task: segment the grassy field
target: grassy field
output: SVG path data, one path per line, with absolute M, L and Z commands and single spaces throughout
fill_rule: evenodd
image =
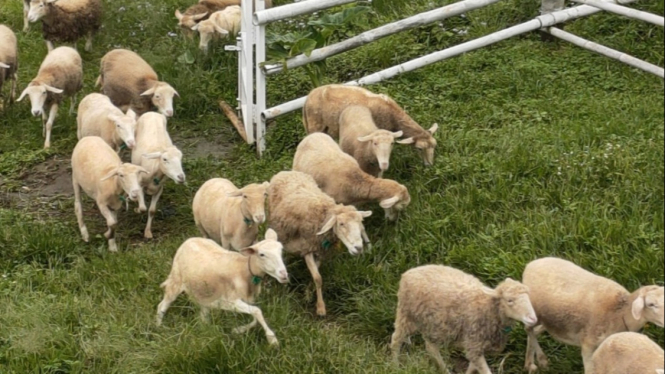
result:
M 400 274 L 411 267 L 430 263 L 449 264 L 476 275 L 492 286 L 507 276 L 520 279 L 523 266 L 532 259 L 552 255 L 570 259 L 631 289 L 647 284 L 663 284 L 664 209 L 664 80 L 564 43 L 543 43 L 536 32 L 398 77 L 371 89 L 391 95 L 425 128 L 438 121 L 436 166 L 425 168 L 412 148 L 396 147 L 387 177 L 406 184 L 413 201 L 397 223 L 386 223 L 378 205 L 365 225 L 375 249 L 357 258 L 341 252 L 321 267 L 329 316 L 323 320 L 315 317 L 315 294 L 310 276 L 302 259 L 286 258 L 292 282 L 286 286 L 269 279 L 258 304 L 281 343 L 280 350 L 270 349 L 260 328 L 240 336 L 231 334 L 232 328 L 248 321 L 249 317 L 215 311 L 210 325 L 199 321 L 197 308 L 184 297 L 178 299 L 159 328 L 154 325 L 155 309 L 162 296 L 159 284 L 167 277 L 175 250 L 186 238 L 198 235 L 191 215 L 191 200 L 198 187 L 210 177 L 227 177 L 238 185 L 267 180 L 277 171 L 289 169 L 296 145 L 304 134 L 299 113 L 279 118 L 268 130 L 268 151 L 258 160 L 254 148 L 243 143 L 216 105 L 219 98 L 235 103 L 237 59 L 218 43 L 206 57 L 176 31 L 173 11 L 192 2 L 183 0 L 104 0 L 105 23 L 91 53 L 82 51 L 85 79 L 82 95 L 93 92 L 100 58 L 116 46 L 136 50 L 181 94 L 168 129 L 183 152 L 188 185 L 167 184 L 153 228 L 155 240 L 143 240 L 144 215 L 121 211 L 118 232 L 119 253 L 107 253 L 103 220 L 90 199 L 84 200 L 84 216 L 93 240 L 88 244 L 81 241 L 74 213 L 68 158 L 76 142 L 76 120 L 63 106 L 55 123 L 51 150 L 42 150 L 41 122 L 29 115 L 29 105 L 22 101 L 0 112 L 0 373 L 418 373 L 435 371 L 418 337 L 405 349 L 401 367 L 391 366 L 388 350 Z M 508 0 L 448 21 L 403 33 L 329 60 L 325 83 L 346 81 L 535 17 L 538 1 Z M 567 24 L 567 30 L 663 66 L 664 29 L 605 14 Z M 17 32 L 20 50 L 19 93 L 34 76 L 46 52 L 38 24 L 27 33 Z M 269 78 L 269 104 L 277 104 L 305 94 L 313 87 L 303 69 Z M 543 346 L 551 360 L 551 373 L 582 373 L 580 350 L 542 338 Z M 504 354 L 488 357 L 494 373 L 508 354 L 503 373 L 521 374 L 526 339 L 522 328 L 516 328 Z M 17 0 L 0 0 L 0 21 L 19 31 L 22 26 L 22 3 Z M 415 14 L 445 2 L 416 0 L 399 14 Z M 400 15 L 366 15 L 368 28 L 397 19 Z M 636 7 L 663 15 L 663 1 L 646 0 Z M 644 331 L 663 346 L 663 330 L 648 326 Z M 466 369 L 459 352 L 450 353 L 459 373 Z M 290 24 L 272 25 L 272 32 L 287 30 Z

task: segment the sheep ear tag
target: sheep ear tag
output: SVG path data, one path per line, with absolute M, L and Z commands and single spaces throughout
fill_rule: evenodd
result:
M 244 219 L 244 223 L 248 226 L 252 226 L 253 222 L 251 219 L 245 218 Z
M 504 334 L 508 334 L 512 332 L 513 329 L 512 326 L 508 326 L 504 328 L 503 327 L 502 331 Z
M 253 285 L 259 285 L 261 282 L 261 278 L 257 276 L 253 275 L 255 276 L 252 276 L 252 280 L 251 280 Z
M 326 250 L 330 249 L 330 248 L 332 244 L 328 239 L 325 239 L 322 243 L 322 248 Z

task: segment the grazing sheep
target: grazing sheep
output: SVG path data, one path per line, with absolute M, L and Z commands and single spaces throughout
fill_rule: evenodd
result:
M 148 211 L 149 215 L 144 233 L 145 238 L 152 238 L 151 226 L 156 210 L 157 203 L 163 191 L 166 176 L 179 184 L 185 182 L 185 175 L 182 169 L 182 153 L 172 142 L 166 128 L 166 117 L 160 113 L 150 112 L 142 115 L 138 120 L 136 134 L 136 144 L 132 152 L 132 163 L 141 166 L 148 171 L 140 180 L 140 184 L 148 195 L 152 195 L 150 206 Z
M 654 374 L 658 373 L 662 374 L 665 367 L 665 355 L 663 349 L 645 335 L 633 332 L 623 332 L 614 334 L 604 340 L 592 356 L 591 366 L 592 370 L 584 372 L 587 374 Z
M 113 105 L 107 96 L 97 93 L 91 93 L 84 98 L 79 105 L 77 116 L 77 137 L 80 139 L 86 136 L 99 136 L 118 153 L 124 143 L 131 150 L 135 145 L 135 136 L 137 116 L 131 109 L 125 114 L 119 109 Z
M 271 345 L 279 345 L 275 335 L 265 322 L 261 309 L 253 305 L 255 298 L 260 295 L 262 279 L 266 273 L 282 283 L 288 283 L 288 274 L 282 259 L 282 247 L 274 230 L 266 231 L 265 240 L 243 249 L 238 253 L 226 250 L 211 240 L 202 238 L 190 238 L 181 245 L 174 258 L 171 271 L 166 281 L 160 285 L 164 290 L 164 297 L 157 309 L 157 326 L 161 325 L 163 317 L 172 302 L 184 291 L 189 297 L 201 307 L 201 317 L 206 320 L 211 307 L 253 315 L 253 320 L 250 324 L 233 329 L 234 333 L 245 333 L 258 323 L 262 326 Z
M 419 126 L 394 100 L 385 95 L 378 95 L 360 87 L 337 85 L 325 85 L 311 91 L 303 108 L 303 122 L 308 133 L 319 132 L 324 132 L 336 139 L 339 135 L 339 119 L 342 111 L 349 105 L 361 105 L 370 109 L 374 120 L 378 128 L 395 132 L 401 130 L 406 138 L 397 142 L 401 144 L 413 144 L 420 153 L 426 165 L 432 165 L 434 161 L 434 151 L 437 143 L 433 135 L 438 128 L 436 123 L 428 131 Z
M 173 96 L 180 96 L 175 89 L 167 83 L 159 81 L 157 75 L 150 65 L 134 52 L 124 49 L 116 49 L 109 52 L 102 58 L 100 66 L 100 75 L 96 84 L 101 86 L 101 91 L 110 98 L 113 103 L 124 111 L 131 107 L 133 111 L 140 115 L 154 108 L 167 117 L 173 116 Z
M 322 191 L 331 196 L 337 203 L 353 205 L 371 201 L 379 201 L 379 205 L 385 210 L 386 217 L 391 220 L 395 220 L 399 211 L 403 210 L 410 202 L 410 196 L 406 187 L 392 180 L 376 178 L 362 171 L 357 161 L 349 155 L 343 152 L 330 136 L 322 133 L 314 133 L 305 137 L 298 146 L 294 157 L 293 170 L 304 172 L 312 176 Z
M 286 252 L 303 256 L 315 283 L 317 295 L 317 315 L 326 316 L 326 309 L 322 294 L 322 279 L 318 270 L 320 257 L 324 255 L 339 240 L 345 245 L 351 255 L 355 255 L 363 251 L 363 242 L 370 244 L 362 222 L 363 218 L 371 216 L 372 211 L 357 211 L 355 207 L 347 205 L 336 204 L 334 200 L 319 189 L 312 177 L 306 174 L 294 171 L 284 171 L 274 175 L 270 182 L 269 195 L 270 227 L 276 231 L 282 240 Z
M 148 172 L 141 167 L 128 163 L 123 163 L 116 152 L 101 138 L 94 136 L 90 136 L 80 139 L 74 149 L 71 160 L 72 166 L 72 180 L 75 197 L 75 212 L 82 237 L 85 242 L 89 241 L 88 231 L 83 221 L 80 194 L 81 188 L 89 196 L 95 200 L 100 212 L 106 220 L 108 229 L 104 235 L 108 239 L 109 251 L 116 252 L 117 248 L 115 237 L 115 227 L 117 223 L 117 211 L 122 207 L 122 192 L 126 193 L 132 201 L 138 201 L 142 211 L 146 210 L 142 191 L 139 183 L 140 175 Z
M 44 148 L 50 148 L 50 137 L 53 124 L 56 117 L 59 105 L 66 95 L 71 98 L 70 114 L 73 113 L 76 102 L 76 94 L 82 87 L 82 60 L 77 51 L 69 47 L 59 47 L 48 53 L 41 65 L 37 75 L 24 90 L 17 101 L 21 101 L 27 94 L 30 98 L 32 108 L 31 111 L 34 116 L 42 115 L 43 129 L 43 135 L 45 139 Z M 49 112 L 47 121 L 46 108 Z
M 373 121 L 371 111 L 367 107 L 356 105 L 351 105 L 342 111 L 339 121 L 339 144 L 342 151 L 354 157 L 363 171 L 373 176 L 381 178 L 384 172 L 388 169 L 390 156 L 395 138 L 399 138 L 403 133 L 402 131 L 392 132 L 386 130 L 378 129 Z
M 181 13 L 179 9 L 175 11 L 175 16 L 178 20 L 178 24 L 187 36 L 191 36 L 193 27 L 200 21 L 208 19 L 215 12 L 223 10 L 227 7 L 236 5 L 240 7 L 240 0 L 200 0 L 198 3 L 193 5 L 186 9 L 184 13 Z
M 11 79 L 12 81 L 12 85 L 10 90 L 9 101 L 11 102 L 15 101 L 16 87 L 18 77 L 17 73 L 18 65 L 18 57 L 17 40 L 13 31 L 8 27 L 0 23 L 0 96 L 2 96 L 2 88 L 5 81 Z M 2 107 L 2 102 L 0 102 L 0 110 Z
M 223 10 L 214 13 L 207 19 L 200 22 L 192 27 L 192 30 L 198 31 L 200 35 L 200 43 L 198 47 L 207 53 L 209 41 L 215 36 L 228 37 L 230 33 L 233 36 L 237 35 L 240 30 L 241 16 L 241 11 L 240 6 L 229 6 Z
M 486 351 L 500 352 L 504 349 L 514 321 L 522 322 L 527 326 L 532 326 L 538 321 L 529 297 L 529 288 L 522 284 L 509 278 L 502 282 L 493 290 L 485 286 L 476 277 L 450 267 L 437 265 L 426 265 L 409 270 L 403 274 L 400 281 L 394 334 L 392 335 L 391 346 L 394 362 L 399 363 L 399 353 L 403 342 L 415 333 L 421 333 L 426 343 L 426 349 L 443 372 L 448 372 L 440 354 L 440 344 L 451 344 L 463 348 L 470 363 L 467 373 L 492 374 L 484 357 Z
M 102 8 L 101 0 L 31 0 L 27 18 L 31 22 L 35 22 L 41 19 L 43 35 L 49 52 L 54 49 L 53 42 L 68 43 L 75 43 L 80 38 L 84 36 L 87 38 L 85 46 L 85 51 L 91 51 L 93 36 L 101 26 Z
M 239 250 L 254 243 L 258 235 L 259 225 L 266 221 L 265 202 L 267 196 L 268 182 L 260 184 L 250 184 L 240 189 L 227 179 L 215 178 L 205 182 L 197 192 L 193 201 L 193 213 L 196 225 L 204 237 L 213 239 L 225 248 Z
M 639 331 L 648 321 L 663 328 L 665 288 L 656 286 L 644 286 L 631 294 L 625 288 L 613 281 L 589 272 L 566 260 L 555 258 L 543 258 L 531 262 L 526 267 L 523 274 L 523 283 L 531 288 L 531 299 L 539 319 L 539 325 L 527 329 L 528 341 L 525 363 L 525 369 L 532 373 L 539 369 L 534 363 L 535 357 L 542 368 L 547 367 L 547 358 L 538 343 L 537 336 L 544 331 L 548 331 L 557 341 L 581 347 L 585 370 L 588 371 L 593 353 L 605 338 L 615 333 L 629 331 Z

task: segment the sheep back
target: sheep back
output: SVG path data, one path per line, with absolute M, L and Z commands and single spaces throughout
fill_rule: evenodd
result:
M 52 42 L 71 43 L 75 42 L 80 38 L 88 34 L 97 32 L 101 26 L 102 10 L 102 5 L 101 0 L 61 0 L 47 5 L 49 8 L 48 13 L 42 20 L 42 27 L 43 37 L 47 40 Z
M 152 67 L 135 52 L 124 49 L 116 49 L 107 53 L 101 60 L 100 67 L 102 82 L 102 92 L 110 98 L 114 105 L 121 107 L 130 107 L 139 115 L 153 109 L 153 105 L 150 96 L 141 96 L 141 94 L 153 86 L 158 80 L 157 74 Z
M 81 57 L 75 49 L 63 46 L 55 49 L 48 54 L 41 65 L 37 77 L 29 84 L 47 84 L 56 88 L 62 89 L 63 93 L 57 94 L 49 91 L 45 106 L 47 107 L 54 103 L 59 104 L 66 97 L 72 96 L 82 88 L 82 82 L 83 74 Z
M 657 369 L 665 369 L 665 355 L 663 349 L 657 344 L 643 334 L 632 332 L 623 332 L 614 334 L 607 338 L 603 342 L 594 353 L 592 359 L 592 370 L 589 374 L 655 374 Z
M 8 69 L 0 68 L 0 89 L 1 89 L 5 80 L 12 79 L 18 67 L 17 60 L 17 40 L 13 31 L 7 26 L 0 24 L 0 62 L 4 63 L 10 66 Z

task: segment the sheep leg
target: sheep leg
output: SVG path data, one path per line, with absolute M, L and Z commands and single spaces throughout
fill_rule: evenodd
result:
M 47 116 L 45 112 L 46 111 L 42 111 L 42 120 L 43 130 L 42 135 L 45 139 L 46 135 L 46 126 Z
M 525 361 L 525 371 L 532 373 L 536 372 L 539 368 L 534 363 L 534 359 L 537 359 L 538 364 L 542 369 L 546 369 L 548 365 L 548 361 L 546 356 L 538 342 L 538 335 L 545 331 L 545 327 L 543 325 L 539 325 L 532 328 L 527 328 L 527 347 Z
M 108 231 L 103 235 L 108 239 L 109 251 L 113 252 L 117 252 L 117 246 L 115 240 L 115 227 L 117 223 L 117 219 L 116 214 L 112 211 L 104 203 L 97 202 L 97 204 L 101 214 L 106 218 Z
M 306 264 L 311 274 L 313 279 L 316 286 L 317 300 L 317 315 L 322 316 L 326 316 L 326 309 L 325 304 L 323 300 L 322 293 L 322 279 L 317 267 L 316 261 L 313 253 L 308 253 L 305 257 Z
M 71 96 L 70 105 L 69 115 L 71 115 L 74 113 L 76 104 L 76 94 L 75 94 Z
M 229 238 L 223 234 L 223 232 L 220 228 L 220 238 L 221 246 L 226 249 L 231 249 L 231 244 Z
M 18 77 L 17 73 L 15 73 L 13 78 L 12 83 L 10 94 L 10 103 L 12 103 L 15 101 L 16 97 L 16 89 L 17 85 Z
M 87 36 L 86 38 L 85 51 L 90 52 L 92 48 L 92 43 L 93 35 L 91 31 Z
M 474 357 L 466 356 L 470 363 L 468 368 L 465 374 L 472 374 L 477 371 L 480 374 L 492 374 L 490 369 L 483 355 L 481 354 Z
M 50 146 L 50 137 L 52 128 L 58 109 L 58 105 L 53 103 L 50 109 L 48 119 L 46 123 L 46 136 L 44 146 L 44 148 L 49 148 Z
M 414 331 L 410 326 L 408 321 L 404 316 L 398 303 L 398 308 L 396 314 L 395 326 L 395 330 L 391 338 L 391 345 L 390 345 L 393 357 L 394 364 L 399 364 L 399 354 L 401 350 L 401 347 L 406 340 L 410 338 L 410 336 Z
M 163 186 L 160 186 L 159 190 L 151 197 L 150 207 L 148 211 L 148 218 L 146 226 L 144 233 L 144 237 L 148 239 L 152 239 L 153 237 L 151 230 L 152 222 L 156 212 L 157 203 L 163 191 Z
M 256 326 L 258 322 L 256 318 L 254 318 L 252 322 L 246 325 L 238 327 L 233 329 L 232 332 L 236 334 L 241 334 L 245 333 L 251 329 L 252 328 Z
M 48 52 L 51 52 L 54 48 L 54 46 L 52 42 L 47 40 L 46 43 Z
M 157 310 L 156 325 L 159 326 L 162 324 L 163 317 L 166 312 L 170 306 L 172 304 L 182 291 L 179 287 L 174 287 L 172 283 L 169 278 L 166 283 L 164 298 L 163 299 L 158 306 Z
M 278 346 L 279 344 L 273 331 L 269 328 L 264 319 L 261 309 L 255 306 L 250 305 L 239 299 L 232 304 L 230 309 L 237 312 L 252 315 L 264 329 L 267 338 L 270 345 Z
M 594 343 L 591 343 L 583 341 L 582 343 L 581 350 L 585 372 L 591 372 L 592 360 L 592 358 L 593 354 L 597 347 Z
M 208 323 L 210 322 L 210 309 L 202 306 L 200 310 L 200 317 L 203 323 Z
M 86 226 L 83 220 L 82 213 L 82 209 L 80 197 L 80 187 L 76 180 L 73 180 L 73 186 L 75 201 L 75 213 L 78 223 L 79 228 L 83 239 L 85 242 L 89 242 L 89 234 Z
M 440 351 L 440 347 L 436 344 L 425 338 L 426 350 L 430 355 L 440 369 L 444 373 L 449 373 L 447 366 L 443 360 Z

